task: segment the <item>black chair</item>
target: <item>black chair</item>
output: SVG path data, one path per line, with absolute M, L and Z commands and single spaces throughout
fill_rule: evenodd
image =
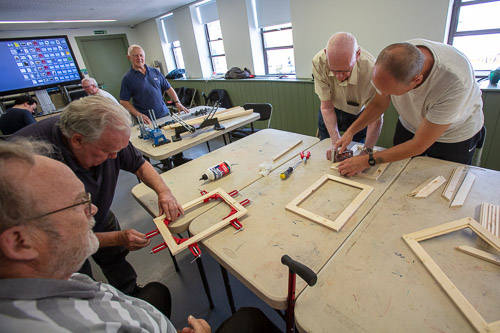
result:
M 181 104 L 187 108 L 191 108 L 191 107 L 195 106 L 195 101 L 196 89 L 194 88 L 181 87 L 179 88 L 174 88 L 175 91 Z M 175 107 L 175 105 L 174 101 L 170 100 L 166 102 L 167 107 Z M 166 92 L 165 95 L 167 95 Z
M 231 108 L 232 106 L 228 93 L 223 89 L 212 89 L 208 95 L 206 95 L 203 91 L 202 95 L 207 106 L 212 106 L 216 103 L 214 102 L 218 102 L 220 103 L 220 107 L 227 108 Z
M 268 123 L 266 128 L 270 128 L 272 112 L 272 105 L 269 103 L 248 103 L 242 106 L 246 110 L 253 109 L 253 111 L 260 114 L 259 122 L 263 121 Z M 253 123 L 250 123 L 250 128 L 246 127 L 234 130 L 229 133 L 230 139 L 235 138 L 237 139 L 245 137 L 259 130 L 260 129 L 254 129 Z

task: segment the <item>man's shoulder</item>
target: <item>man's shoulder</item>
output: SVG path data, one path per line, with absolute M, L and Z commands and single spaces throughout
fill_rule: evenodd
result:
M 316 53 L 312 60 L 313 64 L 320 65 L 326 65 L 326 56 L 325 49 L 322 49 Z

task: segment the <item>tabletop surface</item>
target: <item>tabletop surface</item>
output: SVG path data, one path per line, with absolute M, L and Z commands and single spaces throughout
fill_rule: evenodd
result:
M 245 229 L 235 234 L 233 229 L 230 225 L 203 241 L 202 251 L 206 250 L 220 263 L 263 300 L 273 308 L 282 309 L 286 308 L 288 268 L 280 263 L 282 255 L 287 254 L 293 259 L 304 263 L 317 274 L 358 225 L 402 170 L 409 160 L 392 163 L 377 181 L 352 176 L 351 180 L 372 186 L 374 190 L 343 228 L 338 233 L 284 209 L 285 205 L 292 201 L 308 187 L 325 174 L 339 175 L 337 171 L 330 169 L 331 162 L 325 159 L 325 150 L 331 146 L 330 140 L 326 139 L 310 148 L 311 156 L 306 164 L 301 163 L 287 180 L 280 179 L 279 174 L 300 160 L 298 156 L 242 190 L 236 200 L 249 199 L 248 214 L 240 219 Z M 357 191 L 344 185 L 332 182 L 324 185 L 300 206 L 319 215 L 334 219 L 357 194 Z M 194 219 L 189 228 L 192 233 L 196 234 L 207 228 L 210 224 L 227 215 L 229 208 L 222 203 Z M 297 279 L 297 296 L 304 289 L 305 284 L 301 279 Z
M 176 142 L 172 142 L 156 147 L 152 147 L 153 141 L 151 140 L 145 140 L 138 137 L 140 133 L 139 126 L 133 126 L 130 140 L 135 147 L 145 155 L 156 160 L 162 160 L 184 151 L 201 143 L 208 141 L 259 119 L 260 115 L 254 112 L 252 114 L 221 121 L 219 122 L 226 128 L 222 130 L 215 130 L 213 126 L 211 126 L 198 130 L 194 133 L 181 133 L 182 140 Z M 162 131 L 166 138 L 172 141 L 172 137 L 176 132 L 172 129 L 167 129 L 164 127 Z M 165 117 L 157 120 L 158 125 L 160 125 L 171 119 L 170 117 Z M 201 107 L 191 108 L 190 110 L 197 110 Z
M 304 150 L 319 142 L 319 138 L 272 129 L 264 129 L 184 164 L 161 174 L 161 176 L 181 205 L 194 199 L 201 195 L 199 190 L 205 190 L 209 192 L 219 187 L 228 192 L 235 190 L 240 190 L 264 176 L 259 174 L 259 165 L 265 163 L 273 170 L 277 168 Z M 158 206 L 156 193 L 144 184 L 142 183 L 135 186 L 132 190 L 132 194 L 145 209 L 153 216 L 158 216 Z M 226 160 L 234 164 L 229 174 L 219 179 L 212 181 L 199 179 L 207 169 Z M 210 208 L 214 205 L 210 203 L 189 211 L 182 217 L 170 225 L 171 231 L 175 233 L 187 230 L 187 224 L 196 216 Z M 303 142 L 290 150 L 280 158 L 272 162 L 272 158 L 299 140 Z
M 479 204 L 484 201 L 499 206 L 500 172 L 472 167 L 468 169 L 477 177 L 464 204 L 461 208 L 450 208 L 449 203 L 441 195 L 444 185 L 425 199 L 416 199 L 406 195 L 433 175 L 442 175 L 447 179 L 457 164 L 425 157 L 417 157 L 412 160 L 373 209 L 364 219 L 356 231 L 319 273 L 317 284 L 313 287 L 309 287 L 298 297 L 295 310 L 296 326 L 303 332 L 474 332 L 473 328 L 464 316 L 430 274 L 401 237 L 406 234 L 470 216 L 479 222 Z M 475 247 L 476 237 L 467 229 L 420 242 L 424 248 L 456 286 L 488 322 L 499 320 L 500 299 L 499 267 L 455 250 L 455 246 L 466 245 Z

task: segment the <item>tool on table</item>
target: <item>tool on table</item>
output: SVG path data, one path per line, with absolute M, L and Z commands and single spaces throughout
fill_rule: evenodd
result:
M 331 162 L 337 163 L 335 162 L 340 162 L 346 159 L 353 157 L 353 151 L 348 149 L 347 151 L 346 149 L 343 153 L 339 153 L 338 150 L 335 150 L 333 156 L 333 161 Z
M 311 155 L 309 151 L 304 151 L 300 153 L 301 160 L 297 162 L 294 166 L 288 168 L 287 170 L 280 174 L 280 178 L 283 180 L 287 179 L 291 173 L 295 170 L 302 161 L 304 161 L 305 164 L 310 155 Z
M 153 139 L 154 143 L 151 146 L 155 147 L 172 142 L 165 137 L 158 125 L 154 110 L 150 109 L 148 111 L 152 123 L 153 129 L 152 129 L 145 125 L 144 121 L 142 117 L 136 116 L 139 124 L 140 133 L 139 138 L 146 140 Z

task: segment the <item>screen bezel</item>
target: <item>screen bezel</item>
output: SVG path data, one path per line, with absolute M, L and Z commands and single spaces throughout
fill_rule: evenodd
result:
M 0 96 L 5 96 L 10 95 L 47 89 L 56 87 L 69 85 L 80 84 L 82 79 L 84 78 L 77 61 L 73 50 L 71 44 L 67 35 L 55 35 L 51 36 L 30 36 L 24 37 L 4 38 L 0 38 L 0 42 L 17 41 L 21 40 L 40 39 L 46 39 L 63 38 L 65 39 L 79 75 L 79 79 L 68 81 L 52 83 L 45 84 L 40 86 L 9 90 L 4 91 L 0 91 Z

